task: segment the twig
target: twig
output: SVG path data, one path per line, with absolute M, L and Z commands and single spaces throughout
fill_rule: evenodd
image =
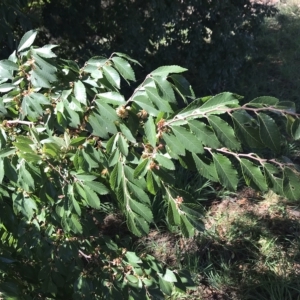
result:
M 25 121 L 17 119 L 18 120 L 10 120 L 6 121 L 6 124 L 22 124 L 30 126 L 34 125 L 34 123 L 29 121 Z
M 79 254 L 82 255 L 86 260 L 87 258 L 87 260 L 92 258 L 91 255 L 87 255 L 80 250 L 78 250 Z

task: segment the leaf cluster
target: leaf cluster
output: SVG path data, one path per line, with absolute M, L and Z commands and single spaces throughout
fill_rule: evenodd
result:
M 191 87 L 181 74 L 186 69 L 176 65 L 159 67 L 150 73 L 127 99 L 121 92 L 121 85 L 135 81 L 135 73 L 131 65 L 139 63 L 125 54 L 115 52 L 109 57 L 92 57 L 81 68 L 75 61 L 58 59 L 53 51 L 54 45 L 33 46 L 37 32 L 33 29 L 23 36 L 16 51 L 8 59 L 0 61 L 0 109 L 2 121 L 0 129 L 0 198 L 2 209 L 0 213 L 1 230 L 0 271 L 3 276 L 1 288 L 9 295 L 21 296 L 26 299 L 38 294 L 44 297 L 84 299 L 116 299 L 143 299 L 162 298 L 175 290 L 185 292 L 192 284 L 186 272 L 171 271 L 146 253 L 138 257 L 120 237 L 107 237 L 101 233 L 105 215 L 104 203 L 108 202 L 122 213 L 129 231 L 138 237 L 147 234 L 153 219 L 153 201 L 161 201 L 161 205 L 166 207 L 164 218 L 169 225 L 177 227 L 187 239 L 204 229 L 201 217 L 201 207 L 191 194 L 176 187 L 175 180 L 178 163 L 213 182 L 218 182 L 231 191 L 236 189 L 240 181 L 262 191 L 270 189 L 292 200 L 298 200 L 300 196 L 297 186 L 299 179 L 299 167 L 282 154 L 287 139 L 299 139 L 300 121 L 293 104 L 270 97 L 257 98 L 243 105 L 239 104 L 240 96 L 228 92 L 203 98 L 195 98 Z M 179 99 L 187 104 L 185 108 L 179 110 L 178 103 Z

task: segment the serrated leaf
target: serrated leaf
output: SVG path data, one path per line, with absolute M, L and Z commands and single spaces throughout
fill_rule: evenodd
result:
M 176 103 L 176 100 L 174 92 L 171 84 L 167 79 L 167 78 L 156 76 L 154 76 L 152 77 L 155 82 L 155 83 L 159 90 L 162 98 L 170 102 Z
M 51 48 L 52 49 L 56 47 L 58 46 L 56 45 L 46 45 L 41 48 L 37 48 L 33 49 L 32 50 L 33 53 L 37 53 L 38 55 L 43 57 L 46 58 L 52 58 L 57 56 L 52 52 Z
M 120 134 L 118 138 L 117 144 L 120 151 L 124 156 L 127 156 L 128 154 L 128 146 L 127 142 L 121 134 Z
M 99 209 L 100 207 L 100 200 L 96 193 L 89 187 L 86 185 L 84 185 L 82 186 L 85 192 L 86 196 L 86 200 L 89 206 L 93 207 L 91 208 Z
M 242 142 L 250 147 L 255 148 L 259 148 L 263 146 L 262 142 L 259 135 L 259 129 L 258 124 L 254 123 L 257 122 L 244 110 L 240 110 L 232 113 L 233 121 L 235 126 L 235 130 L 236 134 L 238 137 Z
M 153 221 L 153 216 L 152 212 L 149 207 L 130 198 L 129 205 L 133 212 L 134 212 L 143 218 L 149 223 Z
M 232 167 L 232 163 L 231 162 L 228 158 L 223 155 L 219 154 L 213 154 L 213 159 L 220 183 L 230 190 L 235 191 L 237 187 L 238 181 L 237 171 Z
M 142 66 L 137 60 L 133 59 L 129 56 L 126 54 L 118 52 L 115 52 L 113 53 L 120 57 L 126 58 L 126 59 L 135 63 L 141 66 Z
M 144 126 L 145 134 L 149 143 L 152 147 L 155 147 L 156 143 L 156 129 L 155 124 L 152 117 L 150 116 L 149 115 L 147 122 L 145 122 Z
M 122 95 L 117 92 L 105 92 L 107 93 L 103 93 L 97 94 L 97 98 L 98 96 L 100 100 L 106 102 L 104 103 L 108 103 L 116 105 L 121 105 L 125 103 L 125 99 L 123 95 Z
M 46 88 L 51 88 L 51 83 L 50 85 L 51 80 L 50 80 L 49 79 L 49 75 L 48 77 L 45 71 L 44 73 L 41 69 L 37 68 L 32 71 L 30 79 L 33 86 L 37 88 L 41 88 L 39 87 Z M 50 75 L 51 79 L 53 79 L 52 78 Z M 54 80 L 52 80 L 52 81 L 56 81 Z
M 196 154 L 192 153 L 193 158 L 197 169 L 200 174 L 204 177 L 212 181 L 217 182 L 218 180 L 218 178 L 216 170 L 214 164 L 213 164 L 205 157 L 201 157 L 201 160 Z
M 146 86 L 145 89 L 147 95 L 150 99 L 156 106 L 160 111 L 172 113 L 173 111 L 169 103 L 159 96 L 158 92 L 157 92 L 156 88 L 148 86 Z
M 157 154 L 159 153 L 155 154 L 155 159 L 159 164 L 161 166 L 167 169 L 171 170 L 175 170 L 175 166 L 171 158 L 169 158 L 161 154 Z
M 123 134 L 130 142 L 135 143 L 136 143 L 136 140 L 132 134 L 132 132 L 130 130 L 125 124 L 121 123 L 119 126 L 121 130 L 121 131 Z
M 266 191 L 268 187 L 265 181 L 265 179 L 260 169 L 257 165 L 255 165 L 250 161 L 246 159 L 242 158 L 241 157 L 240 162 L 240 163 L 242 170 L 244 176 L 250 184 L 248 184 L 252 187 L 257 188 L 262 191 Z
M 37 30 L 31 30 L 27 32 L 26 32 L 23 37 L 22 37 L 18 46 L 18 52 L 20 52 L 25 49 L 29 48 L 33 43 L 35 39 L 37 34 Z
M 109 193 L 110 192 L 108 188 L 103 184 L 101 182 L 91 181 L 86 181 L 85 184 L 87 186 L 92 189 L 92 190 L 100 195 L 105 195 Z
M 189 131 L 182 127 L 177 126 L 173 126 L 172 129 L 173 132 L 178 140 L 178 143 L 181 143 L 184 147 L 186 149 L 191 152 L 198 153 L 203 153 L 204 151 L 203 147 L 201 143 L 196 137 L 195 135 L 194 135 Z
M 283 192 L 286 197 L 291 200 L 298 200 L 300 199 L 300 195 L 299 182 L 300 175 L 297 171 L 290 169 L 292 168 L 285 167 L 283 173 Z
M 207 112 L 214 113 L 219 113 L 219 108 L 221 112 L 228 106 L 230 106 L 238 104 L 238 100 L 236 96 L 236 95 L 233 94 L 228 92 L 225 92 L 212 97 L 203 104 L 202 105 L 199 109 L 202 112 L 209 113 Z
M 77 100 L 85 105 L 87 105 L 87 100 L 86 89 L 84 85 L 81 81 L 77 81 L 75 82 L 74 83 L 74 95 L 76 99 Z
M 249 102 L 248 105 L 257 107 L 272 106 L 276 105 L 279 101 L 277 98 L 269 96 L 260 96 L 262 97 L 258 97 Z
M 115 109 L 114 109 L 109 105 L 103 102 L 104 101 L 99 101 L 98 98 L 96 101 L 98 108 L 99 113 L 106 119 L 112 122 L 119 121 L 119 118 Z
M 37 117 L 42 115 L 44 111 L 43 110 L 42 105 L 46 105 L 49 104 L 49 100 L 42 94 L 38 93 L 31 93 L 27 95 L 26 95 L 23 99 L 21 107 L 22 109 L 22 115 L 24 116 L 28 116 L 34 119 L 37 119 Z
M 117 178 L 118 180 L 118 164 L 116 164 L 113 169 L 113 170 L 110 175 L 109 182 L 112 189 L 115 189 L 117 186 L 118 182 Z
M 118 72 L 112 67 L 105 65 L 102 67 L 103 71 L 103 72 L 106 78 L 111 85 L 117 87 L 119 90 L 120 86 L 120 77 Z
M 214 115 L 209 115 L 208 120 L 214 131 L 217 137 L 222 144 L 223 145 L 228 148 L 234 150 L 240 150 L 241 146 L 235 135 L 234 131 L 230 125 L 226 122 L 220 118 Z
M 139 237 L 143 236 L 142 235 L 141 231 L 139 230 L 135 222 L 135 219 L 133 214 L 132 213 L 128 213 L 127 216 L 127 226 L 130 231 L 134 234 Z
M 93 135 L 99 136 L 100 137 L 106 139 L 109 137 L 108 132 L 106 125 L 107 125 L 107 121 L 105 122 L 104 118 L 97 114 L 94 113 L 89 116 L 88 121 L 90 124 L 93 130 Z
M 175 75 L 171 75 L 170 77 L 174 83 L 177 89 L 178 94 L 179 93 L 186 103 L 186 96 L 191 97 L 193 96 L 191 92 L 191 86 L 189 82 L 182 76 L 181 75 L 173 74 Z
M 180 226 L 182 233 L 186 238 L 190 238 L 194 236 L 194 228 L 187 218 L 187 217 L 181 214 L 180 217 Z
M 180 67 L 181 66 L 175 65 L 170 65 L 166 66 L 162 66 L 156 69 L 150 73 L 151 75 L 156 76 L 161 76 L 165 77 L 169 75 L 171 73 L 181 73 L 187 71 L 188 69 Z
M 190 129 L 201 142 L 206 146 L 213 148 L 217 148 L 221 147 L 221 145 L 217 138 L 215 134 L 205 123 L 198 121 L 194 120 L 190 120 L 188 123 Z
M 126 80 L 130 80 L 135 81 L 135 74 L 129 63 L 124 59 L 120 57 L 113 57 L 112 60 L 114 64 L 114 66 L 119 72 L 123 77 Z
M 142 233 L 142 235 L 147 235 L 149 232 L 149 228 L 150 230 L 149 224 L 145 219 L 141 217 L 135 216 L 135 222 L 138 228 Z
M 280 153 L 280 139 L 281 135 L 277 126 L 274 120 L 269 116 L 263 113 L 258 113 L 259 126 L 260 124 L 259 129 L 260 137 L 263 142 L 265 145 L 276 153 Z
M 142 163 L 141 161 L 138 166 L 135 168 L 134 173 L 134 178 L 143 177 L 146 173 L 148 169 L 148 164 L 149 166 L 150 160 L 148 159 L 144 159 L 143 161 L 142 159 Z
M 205 224 L 200 220 L 196 218 L 191 216 L 192 215 L 186 215 L 187 219 L 191 224 L 197 231 L 201 232 L 205 231 Z
M 147 173 L 146 180 L 147 184 L 147 188 L 150 193 L 154 195 L 156 195 L 157 191 L 158 191 L 158 187 L 156 182 L 153 177 L 154 176 L 150 170 L 148 170 Z
M 174 200 L 171 198 L 169 198 L 168 204 L 168 208 L 167 212 L 168 222 L 171 224 L 169 225 L 178 226 L 180 223 L 180 216 Z
M 128 189 L 130 190 L 130 194 L 134 196 L 134 198 L 138 199 L 139 201 L 144 203 L 148 205 L 150 205 L 150 200 L 148 196 L 143 189 L 142 189 L 136 185 L 130 182 L 128 182 Z
M 180 143 L 175 135 L 171 134 L 164 133 L 163 135 L 163 139 L 164 139 L 167 145 L 171 151 L 172 152 L 177 155 L 185 155 L 185 146 L 181 143 Z
M 77 217 L 76 216 L 72 214 L 70 219 L 69 217 L 68 220 L 68 225 L 69 225 L 71 230 L 75 233 L 77 233 L 81 234 L 82 232 L 82 226 L 79 221 Z
M 133 97 L 133 102 L 134 102 L 148 113 L 149 115 L 154 116 L 158 116 L 159 112 L 153 105 L 149 98 L 144 95 L 143 95 L 140 94 Z

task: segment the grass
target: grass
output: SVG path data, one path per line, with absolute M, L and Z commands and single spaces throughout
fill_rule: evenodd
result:
M 275 300 L 300 300 L 300 204 L 290 203 L 270 192 L 265 195 L 260 195 L 246 187 L 236 194 L 229 193 L 223 190 L 218 190 L 200 177 L 188 176 L 183 172 L 178 172 L 176 184 L 194 194 L 195 198 L 204 206 L 204 219 L 206 231 L 198 235 L 195 239 L 185 240 L 177 233 L 169 233 L 159 228 L 150 233 L 150 237 L 138 241 L 137 249 L 146 249 L 173 269 L 188 269 L 192 274 L 197 286 L 196 290 L 192 290 L 189 295 L 183 297 L 177 293 L 169 299 L 182 299 Z M 259 35 L 255 37 L 256 55 L 248 58 L 235 85 L 231 90 L 245 96 L 246 102 L 262 95 L 274 96 L 282 101 L 293 101 L 300 111 L 300 1 L 287 0 L 282 2 L 278 5 L 280 12 L 274 17 L 267 19 Z M 289 155 L 299 158 L 299 146 L 290 144 Z M 208 198 L 217 200 L 204 201 Z

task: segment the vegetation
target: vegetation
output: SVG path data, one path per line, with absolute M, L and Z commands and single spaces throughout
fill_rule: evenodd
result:
M 215 94 L 228 89 L 228 84 L 232 83 L 238 71 L 242 67 L 246 57 L 253 54 L 253 47 L 254 37 L 259 34 L 264 17 L 274 14 L 276 10 L 273 6 L 266 6 L 254 3 L 249 0 L 213 0 L 191 0 L 187 1 L 175 0 L 145 1 L 141 0 L 103 1 L 88 0 L 84 1 L 58 0 L 45 1 L 19 0 L 15 1 L 5 0 L 0 3 L 3 12 L 0 37 L 2 57 L 6 57 L 17 48 L 17 44 L 24 32 L 36 28 L 40 28 L 39 43 L 44 45 L 50 41 L 62 47 L 56 51 L 62 51 L 64 56 L 82 63 L 90 57 L 96 55 L 110 56 L 112 50 L 126 53 L 139 61 L 144 67 L 136 70 L 136 77 L 139 82 L 148 73 L 160 66 L 176 63 L 190 70 L 187 76 L 197 94 Z M 132 92 L 129 88 L 128 95 Z
M 300 121 L 292 102 L 280 102 L 274 97 L 259 97 L 243 105 L 239 105 L 240 96 L 228 92 L 203 98 L 196 98 L 191 87 L 181 74 L 187 69 L 174 65 L 160 67 L 150 73 L 127 99 L 121 93 L 121 77 L 127 82 L 135 81 L 135 74 L 130 64 L 138 62 L 124 54 L 116 52 L 109 57 L 92 57 L 80 68 L 75 61 L 56 58 L 51 44 L 41 47 L 32 46 L 37 33 L 34 29 L 23 36 L 16 51 L 8 59 L 0 61 L 2 126 L 0 134 L 1 192 L 2 209 L 0 213 L 1 223 L 1 289 L 6 296 L 27 299 L 49 298 L 98 299 L 108 298 L 137 299 L 162 298 L 187 291 L 194 284 L 185 270 L 172 270 L 145 251 L 138 253 L 133 249 L 133 235 L 140 237 L 149 233 L 151 224 L 164 221 L 171 230 L 177 230 L 185 237 L 190 238 L 203 229 L 202 208 L 197 198 L 175 182 L 175 175 L 183 168 L 199 173 L 203 178 L 222 184 L 228 191 L 236 191 L 238 184 L 245 184 L 262 191 L 270 189 L 292 201 L 299 200 L 300 192 L 296 187 L 299 177 L 299 167 L 286 157 L 287 140 L 299 139 Z M 130 231 L 131 235 L 107 234 L 108 212 L 118 211 L 124 221 L 122 232 Z M 187 104 L 179 110 L 178 103 Z

